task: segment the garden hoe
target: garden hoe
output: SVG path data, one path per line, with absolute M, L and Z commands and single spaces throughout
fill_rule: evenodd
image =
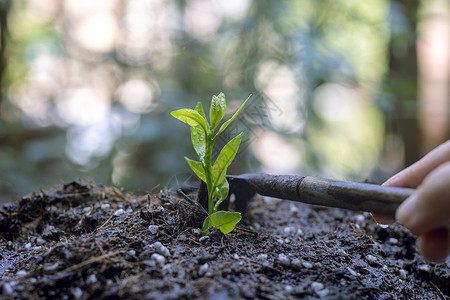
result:
M 235 199 L 234 203 L 236 211 L 245 212 L 248 202 L 255 194 L 311 204 L 332 207 L 348 209 L 356 211 L 363 211 L 390 216 L 394 216 L 397 208 L 405 199 L 415 193 L 414 189 L 391 187 L 387 187 L 374 184 L 342 181 L 306 176 L 280 175 L 258 174 L 245 174 L 237 176 L 226 176 L 230 186 L 228 198 L 221 204 L 225 210 L 229 203 L 229 196 L 234 193 Z M 207 202 L 206 191 L 206 185 L 202 184 L 200 188 L 198 198 L 201 205 L 205 207 Z

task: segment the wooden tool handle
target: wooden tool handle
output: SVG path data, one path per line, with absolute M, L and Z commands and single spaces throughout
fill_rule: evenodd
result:
M 236 177 L 250 185 L 254 192 L 264 196 L 268 196 L 318 205 L 348 209 L 358 211 L 366 211 L 385 215 L 394 216 L 396 210 L 401 203 L 416 191 L 413 189 L 388 187 L 372 184 L 341 181 L 327 179 L 307 176 L 276 175 L 264 174 L 244 174 Z
M 415 193 L 415 189 L 388 187 L 372 184 L 340 181 L 306 176 L 301 180 L 297 188 L 297 192 L 299 197 L 298 201 L 311 204 L 342 208 L 359 211 L 365 211 L 385 215 L 394 216 L 397 208 L 405 199 Z

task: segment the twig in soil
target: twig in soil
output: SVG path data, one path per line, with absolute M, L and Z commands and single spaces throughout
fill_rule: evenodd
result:
M 439 294 L 440 298 L 444 300 L 447 299 L 439 288 L 440 287 L 437 287 L 431 280 L 430 283 L 437 292 Z
M 260 294 L 259 292 L 259 295 L 266 299 L 271 300 L 280 300 L 285 299 L 285 297 L 280 295 L 281 296 L 276 295 L 272 295 L 265 293 L 261 292 Z
M 191 238 L 185 238 L 183 239 L 178 239 L 178 241 L 188 241 L 193 243 L 199 246 L 203 246 L 204 245 Z
M 113 217 L 115 215 L 111 215 L 100 227 L 95 230 L 98 231 L 104 227 Z
M 65 273 L 73 271 L 83 267 L 92 263 L 97 262 L 102 260 L 119 254 L 118 252 L 111 252 L 113 253 L 108 253 L 100 256 L 91 258 L 91 259 L 84 261 L 80 263 L 67 268 L 57 273 Z
M 256 236 L 258 235 L 258 232 L 248 229 L 242 227 L 236 226 L 235 229 L 238 230 L 243 231 L 247 233 L 249 233 Z
M 199 203 L 194 201 L 188 196 L 180 189 L 177 189 L 176 192 L 180 195 L 187 201 L 194 206 L 196 206 L 198 208 L 207 215 L 208 215 L 208 213 Z
M 100 250 L 103 256 L 104 254 L 105 256 L 105 252 L 101 245 L 99 243 L 97 239 L 95 239 L 95 243 Z
M 270 266 L 266 264 L 264 264 L 255 260 L 248 258 L 249 261 L 262 266 L 268 268 L 281 274 L 285 276 L 289 276 L 287 274 L 280 270 L 276 268 Z
M 130 200 L 121 193 L 117 188 L 113 187 L 111 188 L 114 195 L 124 201 L 129 203 L 130 205 L 133 204 Z

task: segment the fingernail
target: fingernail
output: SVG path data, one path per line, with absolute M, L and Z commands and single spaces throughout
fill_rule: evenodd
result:
M 399 207 L 396 212 L 396 218 L 399 223 L 403 225 L 408 227 L 409 226 L 412 220 L 412 216 L 415 214 L 416 198 L 413 196 L 403 202 Z

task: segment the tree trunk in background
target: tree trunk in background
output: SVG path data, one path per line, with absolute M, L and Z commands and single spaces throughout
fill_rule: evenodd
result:
M 396 104 L 394 110 L 388 118 L 388 124 L 394 128 L 386 128 L 395 135 L 399 135 L 404 145 L 404 165 L 410 165 L 419 159 L 421 155 L 419 148 L 418 109 L 417 101 L 418 95 L 418 73 L 416 44 L 417 30 L 417 12 L 419 5 L 419 1 L 415 0 L 398 0 L 396 1 L 391 1 L 391 14 L 392 18 L 399 17 L 398 12 L 402 13 L 408 27 L 407 32 L 393 32 L 389 45 L 389 68 L 387 82 L 387 86 L 388 90 L 394 99 Z
M 450 3 L 446 0 L 439 0 L 435 1 L 426 1 L 422 3 L 421 11 L 420 32 L 417 43 L 419 71 L 420 75 L 419 84 L 419 93 L 420 113 L 419 117 L 421 134 L 421 150 L 427 152 L 450 138 Z

